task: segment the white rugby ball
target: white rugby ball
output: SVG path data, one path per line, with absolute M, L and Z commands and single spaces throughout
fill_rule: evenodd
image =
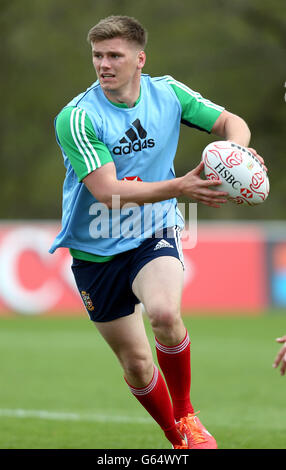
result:
M 269 180 L 266 172 L 261 163 L 248 149 L 233 142 L 227 141 L 217 141 L 209 144 L 204 150 L 202 154 L 202 159 L 204 163 L 204 170 L 206 178 L 210 180 L 221 180 L 222 184 L 214 188 L 215 189 L 228 192 L 228 200 L 234 203 L 253 206 L 264 202 L 268 196 L 269 192 Z

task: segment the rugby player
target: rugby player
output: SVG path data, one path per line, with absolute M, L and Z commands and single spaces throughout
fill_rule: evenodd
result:
M 57 141 L 62 151 L 66 172 L 63 190 L 63 205 L 62 228 L 50 249 L 52 253 L 60 247 L 69 247 L 72 258 L 72 269 L 78 289 L 90 318 L 113 351 L 121 364 L 125 381 L 131 392 L 160 426 L 173 448 L 210 449 L 218 448 L 215 439 L 204 427 L 196 414 L 190 397 L 191 379 L 190 339 L 182 318 L 180 309 L 184 269 L 180 235 L 184 221 L 177 204 L 177 198 L 183 196 L 216 209 L 227 201 L 227 193 L 214 189 L 221 181 L 209 181 L 201 178 L 203 163 L 199 163 L 185 175 L 176 178 L 173 164 L 177 148 L 181 123 L 188 125 L 191 132 L 204 131 L 245 146 L 250 142 L 250 131 L 244 120 L 202 96 L 171 76 L 152 77 L 143 73 L 146 57 L 147 32 L 136 19 L 125 16 L 109 16 L 90 29 L 88 35 L 97 81 L 86 90 L 71 100 L 57 115 L 55 123 Z M 143 304 L 155 336 L 157 359 L 160 369 L 156 366 L 146 334 L 141 309 Z

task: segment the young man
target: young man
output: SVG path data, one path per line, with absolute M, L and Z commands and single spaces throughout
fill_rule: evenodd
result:
M 180 231 L 183 226 L 182 216 L 178 210 L 176 197 L 184 196 L 212 207 L 217 207 L 226 202 L 226 193 L 210 188 L 221 183 L 201 179 L 202 163 L 182 177 L 175 178 L 173 166 L 181 122 L 246 146 L 250 139 L 249 128 L 243 120 L 211 102 L 170 76 L 153 78 L 142 73 L 145 62 L 146 32 L 136 19 L 123 16 L 112 16 L 102 20 L 90 30 L 88 37 L 92 50 L 93 63 L 98 79 L 91 87 L 68 103 L 56 118 L 56 133 L 67 171 L 63 189 L 63 209 L 62 230 L 56 238 L 50 251 L 54 252 L 59 247 L 69 247 L 73 260 L 72 268 L 78 288 L 90 317 L 117 357 L 123 369 L 125 381 L 133 394 L 159 425 L 174 448 L 217 448 L 216 442 L 196 416 L 190 398 L 191 373 L 190 360 L 190 340 L 180 314 L 180 307 L 183 282 L 183 263 L 180 245 Z M 144 305 L 156 339 L 157 358 L 162 374 L 154 363 L 141 315 L 140 304 Z

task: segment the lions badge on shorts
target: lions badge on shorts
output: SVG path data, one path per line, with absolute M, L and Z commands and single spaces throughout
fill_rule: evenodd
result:
M 92 311 L 94 310 L 94 307 L 91 299 L 89 294 L 85 291 L 81 291 L 81 295 L 84 303 L 87 309 L 87 310 Z

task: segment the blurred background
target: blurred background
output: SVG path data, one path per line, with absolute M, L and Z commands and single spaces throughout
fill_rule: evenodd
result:
M 62 187 L 65 171 L 60 150 L 55 141 L 53 120 L 62 107 L 76 95 L 90 86 L 96 79 L 86 38 L 88 30 L 102 18 L 112 14 L 135 15 L 148 31 L 147 62 L 144 72 L 154 76 L 171 75 L 202 95 L 245 119 L 252 132 L 251 146 L 263 156 L 269 169 L 270 195 L 261 206 L 245 207 L 228 204 L 218 210 L 197 205 L 198 226 L 191 224 L 191 238 L 197 237 L 197 242 L 191 250 L 188 235 L 183 242 L 186 269 L 182 306 L 185 323 L 192 336 L 192 397 L 202 412 L 202 421 L 216 437 L 220 448 L 285 448 L 285 381 L 270 367 L 279 348 L 274 338 L 286 334 L 286 177 L 285 140 L 286 118 L 286 76 L 285 72 L 286 16 L 286 0 L 139 0 L 0 0 L 1 103 L 3 112 L 0 128 L 1 189 L 0 208 L 0 448 L 169 448 L 160 431 L 127 392 L 120 368 L 101 337 L 90 325 L 71 276 L 69 253 L 64 248 L 52 256 L 47 251 L 60 227 Z M 214 137 L 183 126 L 175 164 L 176 173 L 179 177 L 199 163 L 204 148 Z M 154 348 L 152 332 L 146 321 L 147 332 Z
M 285 182 L 286 164 L 284 142 L 286 124 L 285 81 L 285 48 L 286 6 L 283 0 L 264 2 L 257 0 L 216 0 L 184 1 L 160 0 L 134 2 L 130 0 L 60 0 L 1 0 L 1 87 L 2 91 L 1 146 L 2 174 L 0 212 L 3 219 L 58 219 L 61 214 L 61 189 L 64 173 L 61 156 L 54 137 L 53 119 L 62 107 L 74 96 L 88 87 L 96 79 L 91 60 L 90 48 L 86 40 L 88 30 L 101 18 L 111 14 L 125 14 L 137 17 L 149 32 L 145 72 L 155 76 L 168 74 L 245 119 L 252 130 L 252 144 L 268 163 L 271 182 L 271 196 L 266 204 L 252 210 L 245 208 L 236 209 L 230 205 L 219 211 L 200 206 L 199 217 L 210 219 L 284 219 L 286 200 Z M 193 131 L 183 126 L 176 162 L 176 175 L 182 175 L 198 162 L 203 148 L 211 138 L 207 134 Z
M 230 282 L 229 273 L 239 273 L 239 279 L 246 278 L 257 294 L 257 302 L 245 299 L 244 309 L 249 304 L 250 309 L 271 305 L 286 306 L 286 250 L 285 246 L 286 166 L 285 151 L 286 103 L 285 48 L 286 6 L 283 0 L 264 2 L 257 0 L 215 0 L 185 1 L 159 0 L 134 2 L 130 0 L 81 1 L 71 0 L 1 0 L 1 98 L 2 106 L 0 152 L 2 174 L 0 208 L 1 225 L 0 236 L 0 310 L 44 310 L 58 303 L 47 299 L 52 296 L 50 286 L 54 286 L 54 296 L 65 288 L 65 296 L 74 300 L 58 305 L 59 310 L 79 309 L 72 292 L 67 291 L 73 284 L 64 254 L 48 255 L 47 248 L 58 227 L 61 216 L 61 193 L 65 172 L 60 151 L 55 140 L 53 121 L 55 116 L 70 99 L 93 83 L 96 79 L 91 60 L 90 47 L 86 40 L 87 32 L 100 18 L 113 14 L 124 14 L 137 17 L 149 32 L 145 72 L 155 76 L 170 74 L 207 98 L 246 119 L 252 133 L 251 145 L 264 157 L 269 169 L 270 196 L 263 205 L 251 208 L 228 204 L 218 210 L 201 205 L 197 208 L 200 232 L 196 249 L 185 254 L 189 268 L 186 308 L 194 306 L 191 301 L 193 295 L 202 296 L 194 284 L 198 279 L 198 286 L 210 281 L 206 273 L 214 263 L 217 244 L 225 243 L 225 227 L 232 223 L 227 232 L 231 247 L 227 258 L 221 254 L 219 263 L 210 276 Z M 183 126 L 175 164 L 177 176 L 183 175 L 199 162 L 203 149 L 214 137 Z M 221 309 L 223 302 L 217 303 L 211 300 L 206 304 L 197 299 L 195 307 Z M 232 293 L 230 301 L 225 307 L 241 308 L 240 295 Z M 249 258 L 242 247 L 252 243 Z M 32 297 L 46 300 L 43 309 Z M 207 256 L 203 243 L 208 243 L 211 254 Z M 28 232 L 32 222 L 37 231 Z M 210 237 L 218 223 L 217 235 Z M 224 242 L 219 242 L 219 233 L 224 235 Z

